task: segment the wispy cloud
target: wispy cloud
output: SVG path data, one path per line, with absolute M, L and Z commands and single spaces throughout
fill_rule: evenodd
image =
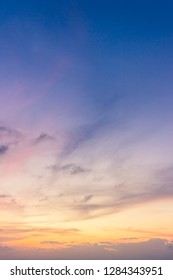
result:
M 9 235 L 15 235 L 15 236 L 19 234 L 40 234 L 40 236 L 45 234 L 47 235 L 51 233 L 61 236 L 62 235 L 76 235 L 80 233 L 80 230 L 76 228 L 65 228 L 47 227 L 36 227 L 24 225 L 20 225 L 20 226 L 13 227 L 7 226 L 2 226 L 1 229 L 1 234 L 3 233 L 8 236 Z
M 19 140 L 20 138 L 21 140 L 22 134 L 20 132 L 15 129 L 10 128 L 6 126 L 1 125 L 0 128 L 0 137 L 1 145 L 8 145 L 17 144 Z
M 91 193 L 90 195 L 88 195 L 84 196 L 84 197 L 81 202 L 84 202 L 85 203 L 91 200 L 93 196 Z
M 34 145 L 35 144 L 37 144 L 47 141 L 55 141 L 55 138 L 51 136 L 46 133 L 41 133 L 38 137 L 33 140 Z
M 42 227 L 35 226 L 31 226 L 27 224 L 17 224 L 17 223 L 12 225 L 8 224 L 7 225 L 2 222 L 1 224 L 2 224 L 0 231 L 0 242 L 3 242 L 4 245 L 14 244 L 18 244 L 22 240 L 28 240 L 33 244 L 51 245 L 56 244 L 56 245 L 60 244 L 63 245 L 63 241 L 62 243 L 63 238 L 69 239 L 70 238 L 75 238 L 83 233 L 79 229 L 75 228 L 70 228 L 46 227 L 42 226 Z M 54 241 L 49 241 L 50 239 L 51 237 Z
M 12 196 L 10 196 L 5 194 L 1 194 L 0 197 L 0 199 L 8 198 Z
M 4 145 L 0 145 L 0 155 L 2 155 L 6 153 L 8 151 L 9 147 Z
M 76 128 L 71 132 L 70 131 L 68 136 L 67 134 L 67 139 L 69 139 L 67 142 L 66 146 L 64 148 L 63 156 L 67 156 L 74 152 L 77 149 L 83 144 L 94 137 L 98 132 L 101 129 L 107 124 L 107 122 L 106 118 L 102 118 L 87 124 L 85 124 L 81 126 Z
M 78 217 L 81 217 L 81 219 L 89 219 L 94 218 L 98 216 L 102 216 L 120 212 L 126 209 L 131 208 L 136 205 L 143 204 L 161 199 L 173 198 L 173 189 L 172 184 L 168 184 L 164 186 L 159 185 L 154 187 L 150 187 L 150 189 L 146 191 L 144 190 L 137 193 L 130 193 L 128 189 L 124 192 L 118 194 L 116 189 L 109 189 L 98 194 L 92 195 L 88 195 L 80 201 L 75 201 L 72 205 L 71 203 L 71 208 L 75 211 Z M 90 202 L 91 198 L 93 198 L 91 204 Z M 88 202 L 87 204 L 84 202 Z
M 64 242 L 52 241 L 44 241 L 40 242 L 40 244 L 47 245 L 61 245 L 66 244 Z
M 10 195 L 0 195 L 0 211 L 15 212 L 17 212 L 19 215 L 20 211 L 22 214 L 21 210 L 24 211 L 24 204 L 22 204 L 15 199 L 17 198 L 15 198 Z
M 82 168 L 84 167 L 79 166 L 75 164 L 70 163 L 70 164 L 63 165 L 60 169 L 60 170 L 68 172 L 72 175 L 73 175 L 77 174 L 86 172 L 89 170 Z
M 89 169 L 84 168 L 81 166 L 77 165 L 74 163 L 67 163 L 69 164 L 61 165 L 61 166 L 57 164 L 57 165 L 48 166 L 48 169 L 52 170 L 54 172 L 63 172 L 67 173 L 71 175 L 75 175 L 77 174 L 89 172 Z

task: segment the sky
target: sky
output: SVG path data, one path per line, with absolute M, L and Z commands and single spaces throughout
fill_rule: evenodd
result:
M 27 1 L 0 1 L 0 259 L 169 259 L 173 259 L 173 128 L 172 124 L 173 116 L 173 21 L 172 14 L 173 6 L 170 1 L 104 1 L 80 1 L 74 0 Z

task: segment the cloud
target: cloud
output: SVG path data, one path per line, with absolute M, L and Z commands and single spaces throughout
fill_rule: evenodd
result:
M 3 232 L 6 236 L 9 235 L 16 235 L 14 236 L 21 234 L 36 234 L 42 235 L 50 233 L 57 235 L 75 235 L 80 233 L 80 230 L 76 228 L 60 228 L 42 227 L 36 227 L 21 225 L 19 225 L 15 227 L 7 226 L 1 226 L 1 235 Z
M 162 236 L 162 238 L 173 238 L 173 233 L 165 233 L 167 232 L 163 233 L 162 231 L 155 231 L 147 229 L 138 229 L 129 227 L 127 228 L 114 228 L 115 231 L 115 229 L 117 230 L 121 230 L 119 231 L 123 232 L 121 231 L 126 232 L 129 234 L 130 233 L 139 233 L 141 235 L 145 234 L 145 238 L 150 238 L 153 236 L 158 237 Z M 128 239 L 126 240 L 135 239 L 140 239 L 144 237 L 134 237 L 136 238 L 132 237 L 128 237 L 126 238 L 122 238 L 119 240 L 124 240 Z M 146 236 L 147 233 L 147 237 Z
M 172 250 L 173 250 L 173 241 L 166 241 L 165 244 L 166 246 Z
M 0 129 L 0 134 L 3 135 L 3 134 L 6 135 L 13 135 L 18 136 L 21 134 L 15 130 L 5 126 L 2 126 L 1 124 Z
M 70 173 L 72 175 L 78 174 L 81 173 L 87 172 L 88 170 L 83 168 L 83 167 L 73 164 L 65 164 L 67 165 L 63 165 L 60 169 L 63 171 L 66 171 Z
M 0 197 L 0 199 L 7 198 L 11 197 L 10 196 L 5 194 L 1 194 Z
M 160 186 L 160 184 L 154 187 L 152 187 L 146 191 L 144 190 L 138 193 L 131 193 L 127 190 L 124 192 L 117 193 L 117 189 L 109 189 L 98 194 L 94 194 L 94 189 L 92 196 L 86 196 L 83 200 L 79 201 L 74 201 L 74 203 L 70 205 L 71 209 L 75 211 L 79 219 L 90 219 L 101 216 L 108 215 L 113 213 L 117 213 L 124 210 L 124 209 L 131 208 L 135 205 L 142 204 L 148 202 L 155 201 L 160 199 L 173 198 L 173 184 L 168 184 L 164 186 Z M 83 203 L 87 201 L 87 197 L 89 203 Z M 91 198 L 93 198 L 91 204 L 90 202 Z
M 156 177 L 160 179 L 158 180 L 160 180 L 167 183 L 170 182 L 172 182 L 173 180 L 173 167 L 172 165 L 170 166 L 166 167 L 168 168 L 163 168 L 156 171 L 155 174 Z
M 70 164 L 61 165 L 63 166 L 56 165 L 52 165 L 47 168 L 50 169 L 54 172 L 61 172 L 59 171 L 69 173 L 70 175 L 74 175 L 87 172 L 90 170 L 88 169 L 86 169 L 81 166 L 77 165 L 73 163 L 68 163 Z
M 0 234 L 0 245 L 3 241 L 3 243 L 8 243 L 10 241 L 24 240 L 26 238 L 23 236 L 16 236 L 18 237 L 14 236 L 1 236 Z
M 46 244 L 46 247 L 53 248 L 66 248 L 73 247 L 75 244 L 75 242 L 60 242 L 53 240 L 49 240 L 47 241 L 43 241 L 39 243 L 42 245 L 43 245 L 42 248 L 44 247 L 44 249 Z
M 6 244 L 1 243 L 0 246 L 0 258 L 1 260 L 10 259 L 10 255 L 14 257 L 14 259 L 17 259 L 18 250 L 19 249 L 8 246 L 4 245 Z
M 93 138 L 98 132 L 101 129 L 107 124 L 107 120 L 104 118 L 102 118 L 88 124 L 83 125 L 75 129 L 73 132 L 69 133 L 68 137 L 66 138 L 70 139 L 64 149 L 63 154 L 65 156 L 66 156 L 72 153 L 78 148 L 85 142 Z
M 135 240 L 144 239 L 141 237 L 128 237 L 124 238 L 120 238 L 119 240 L 124 241 L 128 241 Z
M 80 201 L 85 203 L 91 200 L 93 196 L 92 193 L 91 195 L 87 195 Z
M 8 145 L 13 144 L 18 142 L 18 141 L 22 136 L 22 134 L 16 130 L 14 129 L 8 128 L 10 127 L 2 126 L 1 124 L 0 129 L 0 135 L 1 143 L 3 143 L 3 145 L 8 144 Z
M 62 243 L 58 244 L 58 242 L 50 241 L 43 241 L 41 245 L 52 245 L 52 248 L 34 248 L 16 247 L 6 246 L 3 244 L 0 245 L 0 260 L 11 259 L 40 259 L 44 260 L 48 259 L 53 260 L 53 259 L 57 260 L 79 260 L 77 259 L 86 260 L 135 260 L 173 260 L 173 249 L 172 244 L 168 240 L 158 239 L 151 239 L 146 241 L 132 243 L 115 243 L 106 241 L 101 243 L 84 243 L 78 244 L 69 242 L 69 246 L 60 246 L 64 244 Z M 61 245 L 58 247 L 56 246 Z
M 45 227 L 37 227 L 14 223 L 13 225 L 1 223 L 0 236 L 0 242 L 4 244 L 4 245 L 8 245 L 12 242 L 19 240 L 28 240 L 28 238 L 33 240 L 34 238 L 38 239 L 39 237 L 40 244 L 45 245 L 63 245 L 63 243 L 58 241 L 62 239 L 62 236 L 68 238 L 68 239 L 74 236 L 77 236 L 81 234 L 80 230 L 76 228 L 65 228 Z M 49 241 L 50 235 L 52 239 L 53 237 L 53 241 Z M 68 246 L 68 244 L 66 245 L 63 246 Z
M 44 241 L 40 242 L 40 244 L 47 245 L 59 245 L 66 244 L 64 242 L 50 241 Z
M 47 141 L 54 141 L 55 139 L 55 138 L 51 136 L 46 133 L 41 133 L 37 138 L 33 140 L 34 145 L 35 144 L 37 144 Z
M 9 147 L 4 145 L 0 145 L 0 155 L 2 155 L 6 153 L 8 151 Z
M 17 130 L 9 128 L 10 127 L 2 126 L 1 124 L 0 129 L 0 156 L 6 155 L 10 148 L 16 146 L 22 138 L 22 134 L 17 131 Z
M 0 211 L 14 212 L 14 211 L 19 213 L 23 213 L 25 206 L 17 201 L 16 200 L 15 198 L 9 195 L 0 195 Z M 22 212 L 20 211 L 23 210 Z

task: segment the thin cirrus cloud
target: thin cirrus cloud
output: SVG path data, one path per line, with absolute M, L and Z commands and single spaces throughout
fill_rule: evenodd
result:
M 12 129 L 9 127 L 1 125 L 0 128 L 0 142 L 2 147 L 4 145 L 8 146 L 16 144 L 22 139 L 22 134 L 18 131 L 16 129 Z
M 17 228 L 13 228 L 9 226 L 5 226 L 1 228 L 1 235 L 4 231 L 4 234 L 11 235 L 11 234 L 32 233 L 34 234 L 39 233 L 41 236 L 41 234 L 49 231 L 49 233 L 53 233 L 59 235 L 63 234 L 68 235 L 73 235 L 81 233 L 79 232 L 81 231 L 75 228 L 60 228 L 42 227 L 34 227 L 23 225 L 21 223 L 20 228 L 18 224 Z
M 120 212 L 126 209 L 131 208 L 132 208 L 137 205 L 144 204 L 148 202 L 156 201 L 160 199 L 170 199 L 173 197 L 173 193 L 172 184 L 167 186 L 159 187 L 149 192 L 139 192 L 141 193 L 131 195 L 129 192 L 124 196 L 117 198 L 116 195 L 111 190 L 109 194 L 109 191 L 108 191 L 100 197 L 100 201 L 99 203 L 95 202 L 94 204 L 94 199 L 93 199 L 91 204 L 90 202 L 86 204 L 85 202 L 89 202 L 92 197 L 97 197 L 97 193 L 95 196 L 93 194 L 85 197 L 80 203 L 74 203 L 71 207 L 76 213 L 78 218 L 85 219 L 89 219 L 101 216 L 109 215 L 115 213 Z M 106 196 L 106 201 L 105 199 Z
M 78 199 L 71 204 L 68 205 L 68 208 L 76 212 L 76 214 L 84 218 L 88 219 L 98 216 L 103 216 L 112 213 L 118 212 L 130 207 L 130 208 L 137 204 L 143 203 L 154 200 L 170 197 L 172 196 L 172 188 L 171 184 L 163 185 L 160 184 L 165 184 L 163 179 L 163 182 L 159 184 L 151 185 L 150 189 L 146 191 L 145 188 L 145 184 L 140 186 L 139 192 L 132 194 L 129 190 L 128 183 L 126 183 L 119 188 L 120 193 L 115 189 L 109 188 L 105 191 L 98 195 L 97 188 L 95 193 L 93 187 L 92 194 L 85 194 L 84 197 L 79 200 Z M 83 177 L 83 173 L 87 174 L 89 169 L 83 167 L 73 163 L 69 163 L 55 168 L 55 169 L 66 173 L 73 175 L 77 174 Z M 52 140 L 52 137 L 44 133 L 37 138 L 36 137 L 38 144 L 42 141 Z M 16 135 L 16 133 L 13 133 L 11 129 L 6 129 L 3 127 L 2 131 L 7 134 L 8 140 Z M 71 191 L 75 196 L 76 191 L 74 187 Z M 101 201 L 94 201 L 98 196 Z M 5 149 L 1 152 L 5 153 Z M 92 204 L 90 201 L 92 197 Z M 36 151 L 33 151 L 34 155 Z M 32 154 L 29 155 L 32 157 Z
M 46 133 L 41 133 L 37 138 L 33 140 L 34 144 L 38 144 L 46 141 L 50 141 L 55 140 L 55 138 L 51 136 Z
M 58 242 L 57 240 L 62 240 L 62 237 L 69 239 L 69 237 L 72 238 L 76 238 L 82 234 L 80 230 L 76 228 L 69 228 L 47 227 L 41 226 L 43 227 L 34 226 L 30 226 L 26 224 L 21 223 L 17 223 L 13 224 L 13 226 L 9 224 L 4 222 L 4 225 L 2 222 L 2 226 L 0 232 L 0 242 L 7 246 L 9 245 L 15 247 L 17 243 L 18 244 L 28 241 L 28 243 L 34 244 L 34 243 L 38 244 L 38 240 L 43 240 L 40 244 L 46 245 L 49 243 L 44 241 L 45 238 L 51 238 L 55 240 L 55 243 Z M 62 241 L 60 242 L 63 243 Z
M 72 163 L 64 165 L 61 167 L 60 166 L 60 170 L 63 171 L 68 172 L 72 175 L 83 173 L 87 172 L 88 170 L 82 167 Z
M 18 213 L 18 214 L 22 211 L 23 211 L 25 207 L 21 203 L 17 202 L 14 198 L 9 198 L 9 196 L 5 196 L 7 197 L 0 198 L 0 202 L 1 202 L 0 206 L 0 210 L 1 212 L 5 211 L 5 212 L 9 213 L 13 211 L 15 212 L 13 213 Z

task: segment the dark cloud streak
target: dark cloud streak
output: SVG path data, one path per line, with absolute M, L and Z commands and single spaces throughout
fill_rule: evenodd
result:
M 51 136 L 46 133 L 41 133 L 37 138 L 33 140 L 34 145 L 35 144 L 39 144 L 46 141 L 54 141 L 55 139 L 55 138 Z
M 0 145 L 0 155 L 2 155 L 6 154 L 7 150 L 8 152 L 9 147 L 4 145 Z
M 110 214 L 117 213 L 124 210 L 125 209 L 133 207 L 135 205 L 141 204 L 152 201 L 155 201 L 159 199 L 165 199 L 173 197 L 173 188 L 172 184 L 168 184 L 164 186 L 158 186 L 154 188 L 149 191 L 144 191 L 140 193 L 132 194 L 127 191 L 127 193 L 122 195 L 118 198 L 117 197 L 116 189 L 113 193 L 112 190 L 107 190 L 107 193 L 103 192 L 102 196 L 100 196 L 100 203 L 96 203 L 93 199 L 92 203 L 84 203 L 85 199 L 79 202 L 76 202 L 71 205 L 71 207 L 77 214 L 79 218 L 84 219 L 89 219 Z M 91 199 L 90 195 L 89 197 L 89 201 Z M 106 195 L 106 199 L 105 201 L 105 197 Z

